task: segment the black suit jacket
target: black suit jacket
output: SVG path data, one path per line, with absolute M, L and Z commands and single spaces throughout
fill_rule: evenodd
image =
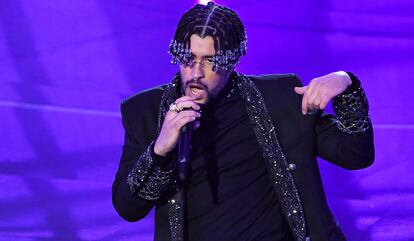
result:
M 357 135 L 349 135 L 338 129 L 335 116 L 320 111 L 312 115 L 303 115 L 301 111 L 302 97 L 294 92 L 294 86 L 303 86 L 295 75 L 290 74 L 286 75 L 273 75 L 249 76 L 259 89 L 263 96 L 277 133 L 280 144 L 288 162 L 295 165 L 292 174 L 301 199 L 306 219 L 307 229 L 312 241 L 346 240 L 330 211 L 326 199 L 316 158 L 318 156 L 334 164 L 347 169 L 359 169 L 372 165 L 374 158 L 373 133 L 372 126 L 364 133 Z M 126 182 L 127 175 L 133 167 L 137 159 L 157 136 L 157 123 L 161 96 L 165 86 L 162 86 L 140 93 L 125 100 L 121 105 L 121 109 L 125 131 L 125 142 L 119 167 L 113 186 L 113 204 L 118 213 L 125 219 L 132 222 L 145 217 L 152 208 L 156 207 L 155 219 L 156 225 L 155 240 L 170 240 L 170 235 L 168 219 L 167 200 L 162 198 L 156 201 L 147 201 L 132 194 Z

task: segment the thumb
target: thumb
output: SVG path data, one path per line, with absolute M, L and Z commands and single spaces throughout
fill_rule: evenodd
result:
M 307 88 L 307 86 L 303 86 L 305 87 L 295 87 L 294 89 L 297 94 L 303 95 L 305 92 Z

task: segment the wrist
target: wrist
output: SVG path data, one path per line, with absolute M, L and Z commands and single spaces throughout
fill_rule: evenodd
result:
M 151 154 L 153 159 L 159 168 L 163 171 L 167 171 L 171 170 L 174 163 L 172 161 L 171 152 L 167 152 L 165 155 L 166 156 L 160 155 L 164 153 L 162 152 L 159 154 L 155 152 L 155 145 L 156 147 L 155 143 L 152 148 L 152 152 Z
M 168 156 L 168 152 L 164 151 L 163 148 L 161 148 L 158 144 L 157 146 L 157 141 L 154 145 L 153 150 L 155 154 L 159 156 L 166 157 Z
M 353 82 L 351 77 L 347 72 L 343 71 L 338 71 L 337 73 L 341 76 L 344 82 L 345 82 L 346 88 L 352 85 Z

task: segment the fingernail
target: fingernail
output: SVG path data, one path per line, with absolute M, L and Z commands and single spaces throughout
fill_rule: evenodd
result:
M 306 115 L 306 111 L 304 110 L 302 110 L 303 115 Z

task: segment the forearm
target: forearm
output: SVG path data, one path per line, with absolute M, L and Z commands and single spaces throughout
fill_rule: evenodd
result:
M 348 72 L 352 80 L 352 84 L 341 94 L 337 96 L 333 99 L 333 108 L 337 116 L 337 124 L 339 129 L 343 132 L 351 135 L 355 135 L 362 134 L 368 131 L 368 129 L 372 128 L 371 121 L 368 112 L 369 108 L 367 99 L 364 91 L 361 86 L 361 84 L 357 77 L 351 73 Z
M 323 113 L 317 120 L 318 150 L 318 155 L 324 159 L 344 168 L 349 169 L 360 169 L 371 165 L 374 160 L 374 156 L 373 131 L 371 121 L 368 112 L 368 102 L 364 92 L 359 81 L 352 73 L 348 73 L 352 79 L 352 84 L 344 92 L 333 99 L 333 108 L 337 117 Z
M 161 196 L 164 190 L 168 188 L 172 178 L 172 170 L 161 170 L 156 160 L 151 152 L 152 144 L 147 147 L 137 160 L 133 160 L 133 157 L 137 155 L 134 148 L 127 144 L 124 147 L 120 166 L 115 180 L 113 186 L 113 204 L 119 215 L 128 221 L 136 221 L 146 216 L 154 206 L 156 202 Z
M 160 165 L 155 161 L 156 157 L 153 151 L 153 144 L 151 144 L 140 157 L 128 175 L 127 180 L 128 185 L 132 193 L 145 200 L 155 200 L 159 199 L 163 191 L 166 190 L 171 181 L 173 173 L 171 169 L 165 170 L 165 168 L 161 169 Z

